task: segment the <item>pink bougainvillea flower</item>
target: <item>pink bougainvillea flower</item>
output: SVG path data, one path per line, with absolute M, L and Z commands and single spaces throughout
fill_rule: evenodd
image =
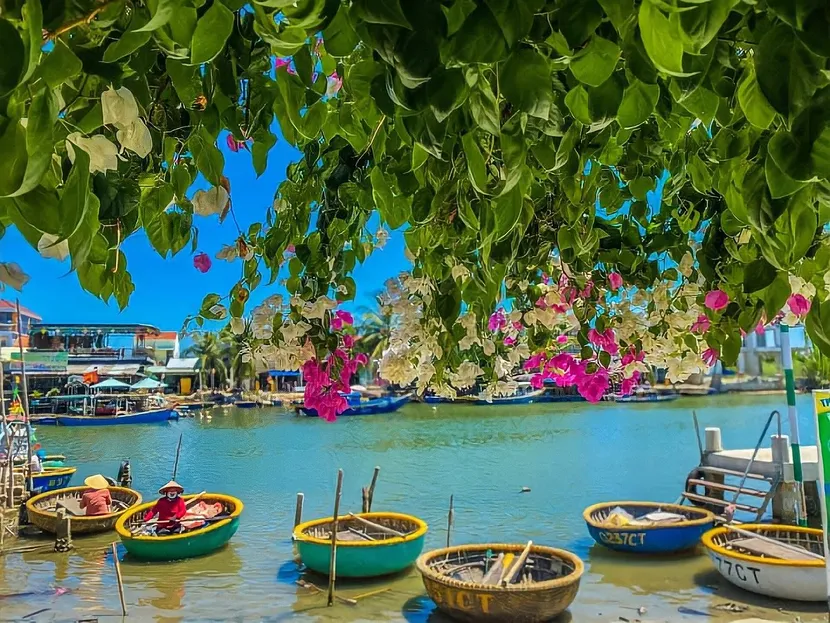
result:
M 234 152 L 237 152 L 241 149 L 247 149 L 247 140 L 239 141 L 234 138 L 232 134 L 229 133 L 226 138 L 226 142 L 229 149 Z
M 511 346 L 515 344 L 517 340 L 513 337 L 508 336 L 504 338 L 503 342 L 505 346 Z
M 601 333 L 594 329 L 590 329 L 588 333 L 588 339 L 591 344 L 613 355 L 617 354 L 619 350 L 616 340 L 615 332 L 610 327 Z
M 349 326 L 353 325 L 354 321 L 352 314 L 343 310 L 337 310 L 331 322 L 331 328 L 336 331 L 342 330 L 343 326 L 349 325 Z
M 636 361 L 640 362 L 644 361 L 645 355 L 644 351 L 637 352 L 635 347 L 631 346 L 625 354 L 621 358 L 621 365 L 625 366 Z
M 348 334 L 342 336 L 342 340 L 344 348 L 349 349 L 353 348 L 356 340 L 355 336 Z
M 713 311 L 720 311 L 727 307 L 729 303 L 729 297 L 727 293 L 719 289 L 708 292 L 705 296 L 704 303 L 707 308 Z
M 325 94 L 326 97 L 331 97 L 338 93 L 342 86 L 342 80 L 337 73 L 338 72 L 334 72 L 327 77 L 327 86 Z
M 520 321 L 514 321 L 512 324 L 513 329 L 517 331 L 521 331 L 525 328 L 524 327 Z
M 543 351 L 532 356 L 526 360 L 523 366 L 525 370 L 538 369 L 547 361 L 547 355 Z
M 622 277 L 619 273 L 613 272 L 608 275 L 608 280 L 612 291 L 616 291 L 623 285 L 623 281 Z
M 489 318 L 488 327 L 491 332 L 496 332 L 501 330 L 507 326 L 507 320 L 503 309 L 500 308 L 493 313 Z
M 759 321 L 757 325 L 754 330 L 754 331 L 756 335 L 761 336 L 765 335 L 766 329 L 763 321 Z
M 792 294 L 788 299 L 787 303 L 792 313 L 796 314 L 798 316 L 804 316 L 810 311 L 811 303 L 808 299 L 801 294 Z
M 355 358 L 355 360 L 359 365 L 364 366 L 368 365 L 369 361 L 369 358 L 367 354 L 363 353 L 358 353 Z
M 556 341 L 559 344 L 565 344 L 568 342 L 568 338 L 569 339 L 567 335 L 561 335 L 557 336 Z
M 212 263 L 210 258 L 205 252 L 200 252 L 194 256 L 193 261 L 194 267 L 202 273 L 206 273 L 210 270 Z
M 548 285 L 550 282 L 550 278 L 546 273 L 542 273 L 541 278 L 542 282 L 546 285 Z
M 279 70 L 281 67 L 285 67 L 287 72 L 292 75 L 297 75 L 296 69 L 293 66 L 291 58 L 283 58 L 277 57 L 275 60 L 275 69 Z
M 541 309 L 545 309 L 549 306 L 547 304 L 544 296 L 540 296 L 537 300 L 535 304 L 536 307 Z
M 597 369 L 592 373 L 588 372 L 587 362 L 581 362 L 570 367 L 574 377 L 574 382 L 579 393 L 588 401 L 594 403 L 599 402 L 609 387 L 610 383 L 610 376 L 607 370 L 601 366 L 597 366 Z
M 701 313 L 691 327 L 691 331 L 694 333 L 703 334 L 710 329 L 711 323 L 708 317 Z
M 719 358 L 719 352 L 712 348 L 709 348 L 701 353 L 701 357 L 706 364 L 711 367 L 717 362 Z
M 639 383 L 640 379 L 640 371 L 634 371 L 631 377 L 624 378 L 621 384 L 621 389 L 620 393 L 624 396 L 630 395 L 636 388 Z

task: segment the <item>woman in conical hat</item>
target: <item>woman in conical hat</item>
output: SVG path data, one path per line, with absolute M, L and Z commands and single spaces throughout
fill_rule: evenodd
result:
M 84 484 L 91 490 L 85 492 L 81 497 L 80 508 L 85 510 L 87 516 L 103 515 L 111 513 L 112 498 L 108 489 L 109 484 L 103 475 L 97 474 L 88 477 L 84 480 Z
M 154 506 L 145 513 L 144 520 L 148 521 L 157 516 L 158 520 L 156 534 L 169 534 L 184 531 L 179 520 L 186 514 L 186 506 L 181 494 L 185 491 L 182 486 L 172 480 L 159 489 L 159 494 L 163 496 L 158 500 Z

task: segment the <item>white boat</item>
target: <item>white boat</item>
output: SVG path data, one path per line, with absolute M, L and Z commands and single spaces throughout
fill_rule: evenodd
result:
M 719 573 L 729 582 L 745 590 L 769 597 L 791 601 L 822 602 L 827 600 L 827 577 L 825 569 L 823 536 L 821 530 L 811 528 L 768 524 L 748 524 L 740 526 L 741 533 L 725 527 L 718 527 L 703 535 L 702 542 Z M 774 543 L 766 539 L 754 538 L 748 533 L 753 533 L 778 542 Z

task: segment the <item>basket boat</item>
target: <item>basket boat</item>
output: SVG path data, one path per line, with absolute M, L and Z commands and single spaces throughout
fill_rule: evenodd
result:
M 616 551 L 653 554 L 673 553 L 694 548 L 700 541 L 701 536 L 714 526 L 715 518 L 714 514 L 704 509 L 657 502 L 638 502 L 622 501 L 601 503 L 588 507 L 583 513 L 589 532 L 596 542 Z M 660 520 L 651 521 L 645 520 L 630 524 L 617 526 L 609 522 L 609 515 L 618 508 L 635 517 L 660 516 Z M 668 515 L 681 516 L 686 519 L 665 521 L 661 519 Z
M 32 489 L 33 493 L 41 493 L 66 488 L 69 484 L 76 471 L 76 467 L 44 467 L 43 471 L 32 475 Z
M 120 516 L 131 508 L 141 503 L 142 497 L 138 492 L 128 488 L 120 487 L 108 487 L 115 507 L 122 506 L 120 510 L 103 515 L 85 516 L 79 505 L 82 494 L 90 489 L 85 486 L 65 488 L 47 492 L 34 496 L 27 501 L 26 506 L 30 523 L 45 532 L 56 533 L 59 520 L 56 512 L 58 504 L 67 509 L 67 513 L 71 518 L 71 530 L 73 535 L 97 533 L 111 530 Z
M 133 535 L 132 530 L 144 524 L 143 516 L 155 503 L 147 503 L 136 507 L 125 513 L 117 520 L 115 527 L 125 548 L 130 555 L 142 560 L 159 561 L 180 560 L 209 554 L 221 548 L 233 537 L 239 526 L 240 516 L 244 507 L 242 501 L 235 497 L 216 493 L 206 493 L 199 496 L 199 500 L 208 504 L 219 503 L 223 505 L 223 512 L 203 526 L 180 534 L 162 535 Z M 193 500 L 198 495 L 187 495 L 182 497 L 187 502 Z
M 732 531 L 725 527 L 718 527 L 703 535 L 702 542 L 719 573 L 729 582 L 750 592 L 774 598 L 798 601 L 827 601 L 825 560 L 808 555 L 808 551 L 818 555 L 824 555 L 823 533 L 819 529 L 768 524 L 744 524 L 739 529 L 779 541 L 784 547 Z M 792 550 L 787 545 L 805 549 L 804 555 Z
M 336 569 L 336 577 L 364 578 L 381 576 L 399 572 L 412 565 L 423 550 L 424 538 L 429 527 L 420 519 L 410 515 L 387 512 L 370 512 L 338 518 Z M 293 536 L 300 557 L 304 565 L 317 573 L 328 575 L 330 562 L 332 518 L 328 517 L 299 524 L 295 529 Z M 366 520 L 377 527 L 367 525 Z
M 533 623 L 551 620 L 566 610 L 575 599 L 585 565 L 578 557 L 567 551 L 533 544 L 523 568 L 525 575 L 520 582 L 502 586 L 497 583 L 484 584 L 485 573 L 501 554 L 507 559 L 520 557 L 526 546 L 522 544 L 474 544 L 450 547 L 431 551 L 421 556 L 416 563 L 429 596 L 440 610 L 454 618 L 465 621 L 509 621 L 517 623 Z

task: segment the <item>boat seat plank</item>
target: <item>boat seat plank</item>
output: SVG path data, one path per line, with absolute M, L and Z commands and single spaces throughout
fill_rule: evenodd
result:
M 690 484 L 704 487 L 708 489 L 715 490 L 733 492 L 739 492 L 744 495 L 748 495 L 763 498 L 767 496 L 769 492 L 756 489 L 746 488 L 747 487 L 741 488 L 737 486 L 701 479 L 689 478 L 688 483 Z
M 699 465 L 694 469 L 707 473 L 718 474 L 726 476 L 734 476 L 740 478 L 744 478 L 744 472 L 740 471 L 721 468 L 705 465 Z M 747 479 L 768 481 L 772 481 L 772 477 L 760 474 L 750 473 L 746 474 Z
M 754 555 L 770 557 L 786 560 L 813 561 L 817 559 L 804 550 L 804 554 L 800 554 L 796 549 L 803 549 L 797 546 L 784 547 L 768 541 L 757 538 L 743 538 L 730 541 L 729 545 L 740 548 Z
M 732 502 L 712 497 L 685 492 L 682 496 L 691 501 L 700 502 L 725 507 L 732 505 Z M 739 503 L 734 506 L 739 510 L 748 512 L 757 513 L 759 508 Z

